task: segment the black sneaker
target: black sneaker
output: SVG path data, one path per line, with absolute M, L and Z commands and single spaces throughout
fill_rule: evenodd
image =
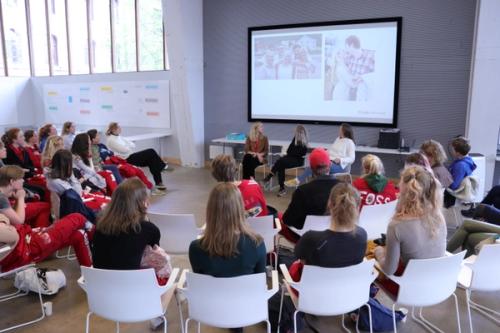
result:
M 466 210 L 461 210 L 461 214 L 465 217 L 470 218 L 474 217 L 476 209 L 472 207 Z

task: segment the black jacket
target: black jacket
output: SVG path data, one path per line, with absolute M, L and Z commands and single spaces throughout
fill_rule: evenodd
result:
M 294 227 L 298 229 L 302 229 L 307 215 L 327 215 L 327 204 L 331 189 L 339 182 L 331 175 L 326 175 L 324 176 L 319 176 L 308 183 L 302 185 L 297 188 L 288 207 L 283 216 L 283 221 L 286 225 Z

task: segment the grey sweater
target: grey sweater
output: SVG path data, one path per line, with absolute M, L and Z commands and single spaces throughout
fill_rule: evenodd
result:
M 410 259 L 424 259 L 440 257 L 445 255 L 446 247 L 446 235 L 447 231 L 445 223 L 441 224 L 438 229 L 436 235 L 432 236 L 430 232 L 424 225 L 421 220 L 416 219 L 412 220 L 406 220 L 402 221 L 392 220 L 388 226 L 387 233 L 386 250 L 385 257 L 380 263 L 385 273 L 391 275 L 395 273 L 398 267 L 400 260 L 406 265 Z

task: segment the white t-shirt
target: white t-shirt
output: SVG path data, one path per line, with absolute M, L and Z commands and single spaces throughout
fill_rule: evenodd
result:
M 355 144 L 351 139 L 347 138 L 339 138 L 338 136 L 328 150 L 331 162 L 338 158 L 340 159 L 340 166 L 344 169 L 349 165 L 353 164 L 355 160 Z

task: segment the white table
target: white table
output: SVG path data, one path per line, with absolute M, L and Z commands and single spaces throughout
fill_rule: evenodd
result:
M 163 129 L 165 130 L 152 131 L 152 132 L 133 135 L 124 135 L 124 138 L 128 139 L 130 141 L 134 142 L 152 139 L 158 139 L 159 145 L 159 153 L 161 157 L 161 155 L 163 151 L 162 148 L 162 138 L 167 137 L 173 135 L 173 133 L 172 129 Z
M 356 151 L 359 152 L 379 154 L 407 155 L 419 151 L 415 149 L 411 149 L 410 152 L 401 151 L 398 149 L 393 149 L 373 147 L 370 146 L 356 145 Z M 245 144 L 245 140 L 232 140 L 223 138 L 212 139 L 212 143 L 221 144 L 223 145 L 223 153 L 225 153 L 225 146 L 235 144 Z M 270 146 L 274 146 L 281 147 L 281 151 L 285 153 L 291 141 L 285 140 L 272 140 L 272 139 L 268 141 Z M 320 148 L 318 147 L 328 148 L 332 143 L 316 142 L 309 142 L 309 148 Z

